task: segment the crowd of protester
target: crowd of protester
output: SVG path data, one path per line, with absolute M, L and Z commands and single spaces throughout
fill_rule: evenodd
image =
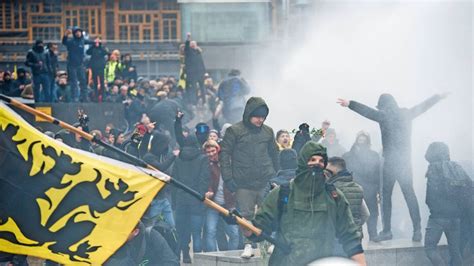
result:
M 230 71 L 229 75 L 216 86 L 211 76 L 206 71 L 201 49 L 188 33 L 186 43 L 180 47 L 181 67 L 179 78 L 169 76 L 151 80 L 140 77 L 129 53 L 123 55 L 117 50 L 110 51 L 98 38 L 93 42 L 84 39 L 83 32 L 78 28 L 67 30 L 62 43 L 68 50 L 67 70 L 60 70 L 58 66 L 58 45 L 53 43 L 46 45 L 39 39 L 28 53 L 25 65 L 32 69 L 18 68 L 14 74 L 7 71 L 0 73 L 0 92 L 9 96 L 33 99 L 37 102 L 108 102 L 124 104 L 127 126 L 105 123 L 102 128 L 88 128 L 89 118 L 83 110 L 78 111 L 78 121 L 75 126 L 118 148 L 143 160 L 228 209 L 237 209 L 250 221 L 255 214 L 255 206 L 261 204 L 271 189 L 288 185 L 297 175 L 299 153 L 308 142 L 315 142 L 324 147 L 327 159 L 324 173 L 328 184 L 334 185 L 343 192 L 349 203 L 354 223 L 360 233 L 366 221 L 369 241 L 378 242 L 388 239 L 378 234 L 379 200 L 383 188 L 382 170 L 383 158 L 371 145 L 371 137 L 366 131 L 360 131 L 349 150 L 340 144 L 334 129 L 329 121 L 323 121 L 319 129 L 310 131 L 310 125 L 302 123 L 296 132 L 285 129 L 278 130 L 276 134 L 269 128 L 262 126 L 269 108 L 256 97 L 246 102 L 250 87 L 237 70 Z M 138 236 L 154 239 L 155 249 L 169 253 L 160 255 L 163 265 L 177 265 L 180 259 L 185 263 L 191 263 L 191 238 L 193 253 L 228 250 L 244 249 L 243 257 L 251 257 L 252 241 L 246 240 L 238 226 L 226 223 L 216 210 L 206 209 L 203 204 L 183 191 L 167 186 L 154 198 L 134 233 Z M 458 181 L 465 180 L 462 169 L 456 164 L 449 163 L 449 150 L 446 145 L 437 143 L 427 151 L 426 158 L 430 163 L 427 175 L 428 181 L 427 203 L 431 212 L 425 243 L 429 258 L 433 261 L 441 260 L 435 248 L 443 229 L 448 237 L 453 263 L 460 266 L 461 246 L 473 240 L 462 241 L 461 230 L 469 230 L 470 214 L 464 215 L 462 207 L 446 195 L 455 194 L 445 186 L 439 173 L 446 171 L 456 172 Z M 75 148 L 127 162 L 127 158 L 85 140 L 79 135 L 62 130 L 44 133 Z M 189 124 L 196 115 L 196 105 L 206 106 L 212 114 L 212 120 Z M 262 131 L 257 140 L 248 136 L 255 128 L 251 125 L 260 125 Z M 334 255 L 348 256 L 343 249 L 334 242 Z M 262 142 L 271 139 L 273 147 L 260 147 Z M 130 257 L 130 253 L 122 250 L 116 253 Z M 144 228 L 152 228 L 162 234 L 151 233 Z M 140 264 L 135 258 L 128 258 L 131 264 Z M 413 241 L 421 241 L 421 235 L 414 235 Z M 116 262 L 124 259 L 115 256 L 110 260 Z M 129 243 L 122 248 L 134 250 Z M 450 209 L 440 209 L 447 202 Z M 262 179 L 248 179 L 260 175 Z M 86 54 L 91 57 L 86 63 Z

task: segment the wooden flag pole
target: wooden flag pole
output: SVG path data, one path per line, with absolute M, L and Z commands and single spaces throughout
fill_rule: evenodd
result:
M 141 159 L 129 154 L 122 150 L 101 140 L 95 136 L 90 134 L 71 125 L 35 109 L 16 100 L 2 94 L 0 94 L 0 100 L 36 116 L 43 118 L 45 121 L 59 126 L 81 136 L 89 141 L 94 142 L 125 157 L 125 158 L 141 167 L 147 168 L 158 172 L 159 170 Z M 235 215 L 220 205 L 202 195 L 195 190 L 187 186 L 181 182 L 170 177 L 166 179 L 155 177 L 166 183 L 171 184 L 181 189 L 201 201 L 207 206 L 217 211 L 225 216 L 233 217 L 238 225 L 251 232 L 257 236 L 262 238 L 273 244 L 286 253 L 289 253 L 290 247 L 285 243 L 275 239 L 261 229 L 256 227 L 249 221 L 242 217 Z

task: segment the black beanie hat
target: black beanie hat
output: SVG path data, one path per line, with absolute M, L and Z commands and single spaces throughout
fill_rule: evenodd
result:
M 250 113 L 250 117 L 262 117 L 266 118 L 268 115 L 269 111 L 267 106 L 265 105 L 263 105 L 258 107 Z
M 293 149 L 285 149 L 281 151 L 279 155 L 279 159 L 281 170 L 292 169 L 296 169 L 297 167 L 297 152 Z

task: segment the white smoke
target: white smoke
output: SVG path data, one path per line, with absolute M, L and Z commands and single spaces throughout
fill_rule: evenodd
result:
M 371 133 L 373 145 L 376 150 L 381 151 L 380 132 L 376 123 L 368 120 L 347 109 L 335 104 L 338 97 L 356 100 L 374 107 L 380 94 L 385 92 L 393 94 L 401 107 L 411 107 L 436 93 L 451 92 L 451 95 L 414 121 L 412 143 L 415 188 L 423 217 L 422 226 L 426 225 L 427 209 L 424 203 L 426 182 L 424 175 L 427 165 L 423 157 L 427 147 L 432 141 L 444 141 L 450 146 L 452 159 L 472 161 L 473 139 L 472 124 L 473 120 L 472 65 L 472 3 L 468 1 L 399 1 L 318 1 L 315 5 L 313 19 L 300 27 L 300 38 L 292 38 L 284 44 L 275 44 L 259 61 L 251 76 L 251 82 L 255 95 L 264 97 L 270 108 L 270 114 L 266 123 L 276 129 L 295 129 L 302 121 L 318 128 L 324 119 L 329 119 L 336 130 L 343 146 L 349 149 L 354 140 L 356 132 L 363 129 Z M 394 196 L 393 227 L 406 228 L 411 234 L 411 224 L 404 199 L 395 200 L 402 195 L 396 185 Z M 299 29 L 292 29 L 293 34 Z

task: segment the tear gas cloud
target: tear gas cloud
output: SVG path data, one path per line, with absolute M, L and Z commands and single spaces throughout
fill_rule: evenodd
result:
M 356 100 L 375 108 L 380 93 L 393 93 L 400 107 L 410 107 L 437 93 L 450 92 L 451 95 L 413 121 L 412 148 L 413 177 L 422 215 L 422 226 L 426 225 L 427 209 L 424 203 L 426 184 L 424 176 L 427 166 L 424 156 L 427 146 L 434 141 L 444 141 L 451 147 L 451 159 L 472 162 L 473 141 L 472 126 L 473 121 L 472 66 L 472 3 L 468 1 L 417 1 L 317 1 L 311 19 L 297 28 L 292 28 L 286 41 L 276 43 L 262 55 L 252 73 L 243 73 L 248 77 L 253 88 L 253 95 L 264 97 L 270 108 L 270 114 L 266 123 L 276 131 L 281 128 L 294 129 L 302 122 L 307 122 L 313 127 L 319 128 L 324 119 L 330 120 L 337 132 L 341 143 L 346 149 L 350 149 L 357 132 L 363 129 L 370 132 L 374 149 L 381 152 L 381 142 L 378 124 L 336 104 L 337 97 Z M 397 185 L 393 197 L 393 226 L 407 229 L 411 235 L 411 224 L 406 205 Z

